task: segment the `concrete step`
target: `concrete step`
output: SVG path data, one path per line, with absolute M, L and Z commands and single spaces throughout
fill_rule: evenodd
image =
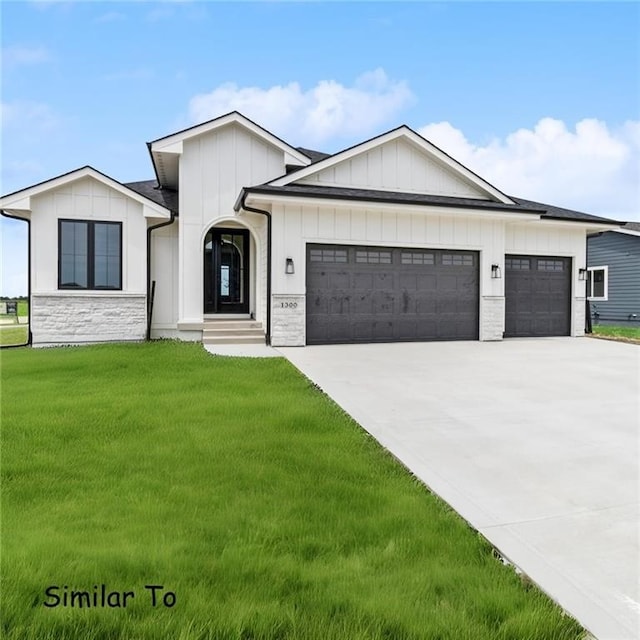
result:
M 243 329 L 258 329 L 262 330 L 262 323 L 257 321 L 237 320 L 205 320 L 203 323 L 203 330 L 234 330 L 242 328 Z
M 218 344 L 265 344 L 265 337 L 263 333 L 262 335 L 258 336 L 249 335 L 251 336 L 226 335 L 220 336 L 203 336 L 203 344 L 207 345 Z
M 206 318 L 203 323 L 202 338 L 203 344 L 265 344 L 265 336 L 264 331 L 260 322 L 249 319 L 212 319 Z

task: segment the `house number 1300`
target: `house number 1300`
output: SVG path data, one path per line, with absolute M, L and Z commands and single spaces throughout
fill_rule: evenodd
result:
M 281 302 L 280 304 L 281 308 L 285 308 L 293 309 L 297 308 L 298 304 L 297 302 Z

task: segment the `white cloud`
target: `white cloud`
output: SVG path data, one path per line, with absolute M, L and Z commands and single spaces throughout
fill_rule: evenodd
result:
M 309 146 L 324 142 L 330 138 L 364 136 L 377 133 L 380 127 L 413 101 L 413 95 L 405 82 L 390 80 L 381 68 L 357 77 L 353 86 L 349 87 L 332 80 L 322 80 L 306 91 L 296 82 L 275 86 L 265 89 L 257 87 L 240 87 L 234 83 L 226 83 L 205 94 L 196 95 L 189 103 L 189 115 L 193 122 L 201 122 L 234 110 L 239 111 L 274 133 L 294 143 Z
M 32 47 L 15 45 L 3 48 L 1 55 L 4 68 L 14 68 L 20 66 L 38 64 L 49 61 L 51 58 L 50 54 L 46 48 L 41 46 Z
M 469 141 L 463 133 L 448 122 L 433 123 L 419 129 L 419 133 L 466 166 L 508 194 L 615 218 L 640 219 L 640 121 L 630 121 L 617 128 L 611 128 L 605 122 L 595 119 L 584 119 L 577 122 L 573 131 L 563 121 L 551 118 L 543 118 L 531 129 L 520 129 L 508 135 L 504 139 L 496 138 L 485 144 L 475 144 Z

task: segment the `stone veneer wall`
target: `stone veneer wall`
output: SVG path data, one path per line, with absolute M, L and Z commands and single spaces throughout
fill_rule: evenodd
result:
M 146 331 L 146 298 L 145 294 L 100 293 L 92 295 L 74 293 L 68 294 L 53 294 L 32 295 L 30 313 L 30 322 L 34 345 L 75 344 L 94 342 L 129 341 L 144 340 Z
M 271 332 L 271 343 L 273 347 L 284 346 L 304 346 L 306 337 L 306 295 L 273 294 L 272 299 Z
M 505 298 L 501 296 L 483 296 L 481 302 L 480 332 L 479 339 L 482 341 L 491 341 L 502 340 L 505 326 Z

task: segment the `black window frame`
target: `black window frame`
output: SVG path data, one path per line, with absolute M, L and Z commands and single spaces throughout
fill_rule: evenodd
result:
M 123 282 L 123 245 L 122 222 L 118 221 L 75 219 L 60 218 L 58 221 L 58 290 L 65 290 L 94 291 L 121 291 Z M 62 227 L 64 223 L 74 223 L 86 225 L 87 235 L 87 286 L 71 286 L 62 284 Z M 96 225 L 102 225 L 115 226 L 119 229 L 118 259 L 118 286 L 95 286 L 95 231 Z

